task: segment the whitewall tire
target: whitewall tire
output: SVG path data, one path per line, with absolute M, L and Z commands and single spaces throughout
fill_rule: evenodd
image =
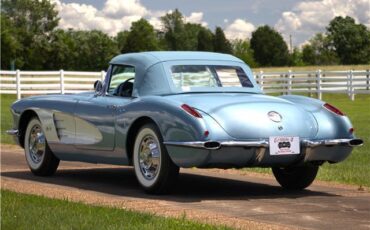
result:
M 55 173 L 59 164 L 59 159 L 54 156 L 47 143 L 46 137 L 44 135 L 42 128 L 41 122 L 35 117 L 29 121 L 25 134 L 24 147 L 26 160 L 29 167 L 32 173 L 39 176 L 49 176 Z
M 133 155 L 133 163 L 137 179 L 141 186 L 149 193 L 159 194 L 168 192 L 173 186 L 179 172 L 179 167 L 174 164 L 170 158 L 164 146 L 162 137 L 157 127 L 154 124 L 150 123 L 141 127 L 136 136 Z

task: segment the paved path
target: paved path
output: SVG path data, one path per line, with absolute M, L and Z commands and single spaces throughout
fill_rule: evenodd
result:
M 33 176 L 28 169 L 21 149 L 7 146 L 3 146 L 1 153 L 1 165 L 2 187 L 23 192 L 35 193 L 50 196 L 50 193 L 58 193 L 66 197 L 74 197 L 67 194 L 73 194 L 79 199 L 88 194 L 94 194 L 99 198 L 97 202 L 114 205 L 117 201 L 124 207 L 155 212 L 161 215 L 180 216 L 186 213 L 188 217 L 199 217 L 195 219 L 203 219 L 203 214 L 214 223 L 221 223 L 243 228 L 295 228 L 318 229 L 370 229 L 370 193 L 365 191 L 358 191 L 355 187 L 329 184 L 317 182 L 310 186 L 308 190 L 300 192 L 290 192 L 280 188 L 272 177 L 250 174 L 242 175 L 236 170 L 206 170 L 190 169 L 182 170 L 179 178 L 177 187 L 171 195 L 159 196 L 153 196 L 144 193 L 136 181 L 132 168 L 69 162 L 62 162 L 55 176 L 45 178 Z M 88 203 L 95 203 L 87 199 Z

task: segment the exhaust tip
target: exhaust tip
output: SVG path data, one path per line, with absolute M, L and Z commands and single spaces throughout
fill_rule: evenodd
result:
M 349 143 L 350 146 L 359 146 L 363 145 L 363 140 L 359 139 L 352 139 L 354 140 L 350 140 Z
M 215 141 L 208 141 L 210 142 L 205 142 L 204 144 L 204 148 L 214 150 L 218 149 L 222 146 L 221 145 L 219 142 Z

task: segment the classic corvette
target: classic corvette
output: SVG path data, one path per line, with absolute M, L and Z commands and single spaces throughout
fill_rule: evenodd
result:
M 316 99 L 300 96 L 288 95 L 276 97 L 265 95 L 257 84 L 249 67 L 241 60 L 230 55 L 204 52 L 144 52 L 119 55 L 111 60 L 104 82 L 97 81 L 94 86 L 96 92 L 64 95 L 49 95 L 29 97 L 16 102 L 10 107 L 14 120 L 13 129 L 8 131 L 25 150 L 25 156 L 30 169 L 35 175 L 44 176 L 52 175 L 56 170 L 60 160 L 127 165 L 133 165 L 137 180 L 145 190 L 152 193 L 163 193 L 169 191 L 179 173 L 179 167 L 216 167 L 221 168 L 262 167 L 271 167 L 274 175 L 282 187 L 289 189 L 303 189 L 309 186 L 315 178 L 319 168 L 324 162 L 339 163 L 348 157 L 354 146 L 362 145 L 363 141 L 354 136 L 352 125 L 349 120 L 340 110 L 329 104 Z

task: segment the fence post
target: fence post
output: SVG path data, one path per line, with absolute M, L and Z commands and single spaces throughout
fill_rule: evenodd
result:
M 21 99 L 21 87 L 20 74 L 20 70 L 17 69 L 16 72 L 16 88 L 17 98 L 18 100 Z
M 65 94 L 65 90 L 64 79 L 64 71 L 62 68 L 60 71 L 60 88 L 61 94 Z
M 366 77 L 367 81 L 366 79 L 366 90 L 369 90 L 370 78 L 370 70 L 368 69 L 365 71 L 367 72 Z
M 322 73 L 321 69 L 319 69 L 316 74 L 316 86 L 317 96 L 319 100 L 322 100 L 322 93 L 321 89 L 322 77 Z
M 348 87 L 350 99 L 353 101 L 355 98 L 353 86 L 353 70 L 350 70 L 349 73 L 349 82 Z
M 106 74 L 104 70 L 102 70 L 101 73 L 101 81 L 104 82 L 105 76 Z
M 292 90 L 292 70 L 288 70 L 288 76 L 287 74 L 288 78 L 288 90 L 287 94 L 290 95 Z
M 260 85 L 262 92 L 264 89 L 263 83 L 264 85 L 263 81 L 264 77 L 262 69 L 259 74 L 259 79 Z

